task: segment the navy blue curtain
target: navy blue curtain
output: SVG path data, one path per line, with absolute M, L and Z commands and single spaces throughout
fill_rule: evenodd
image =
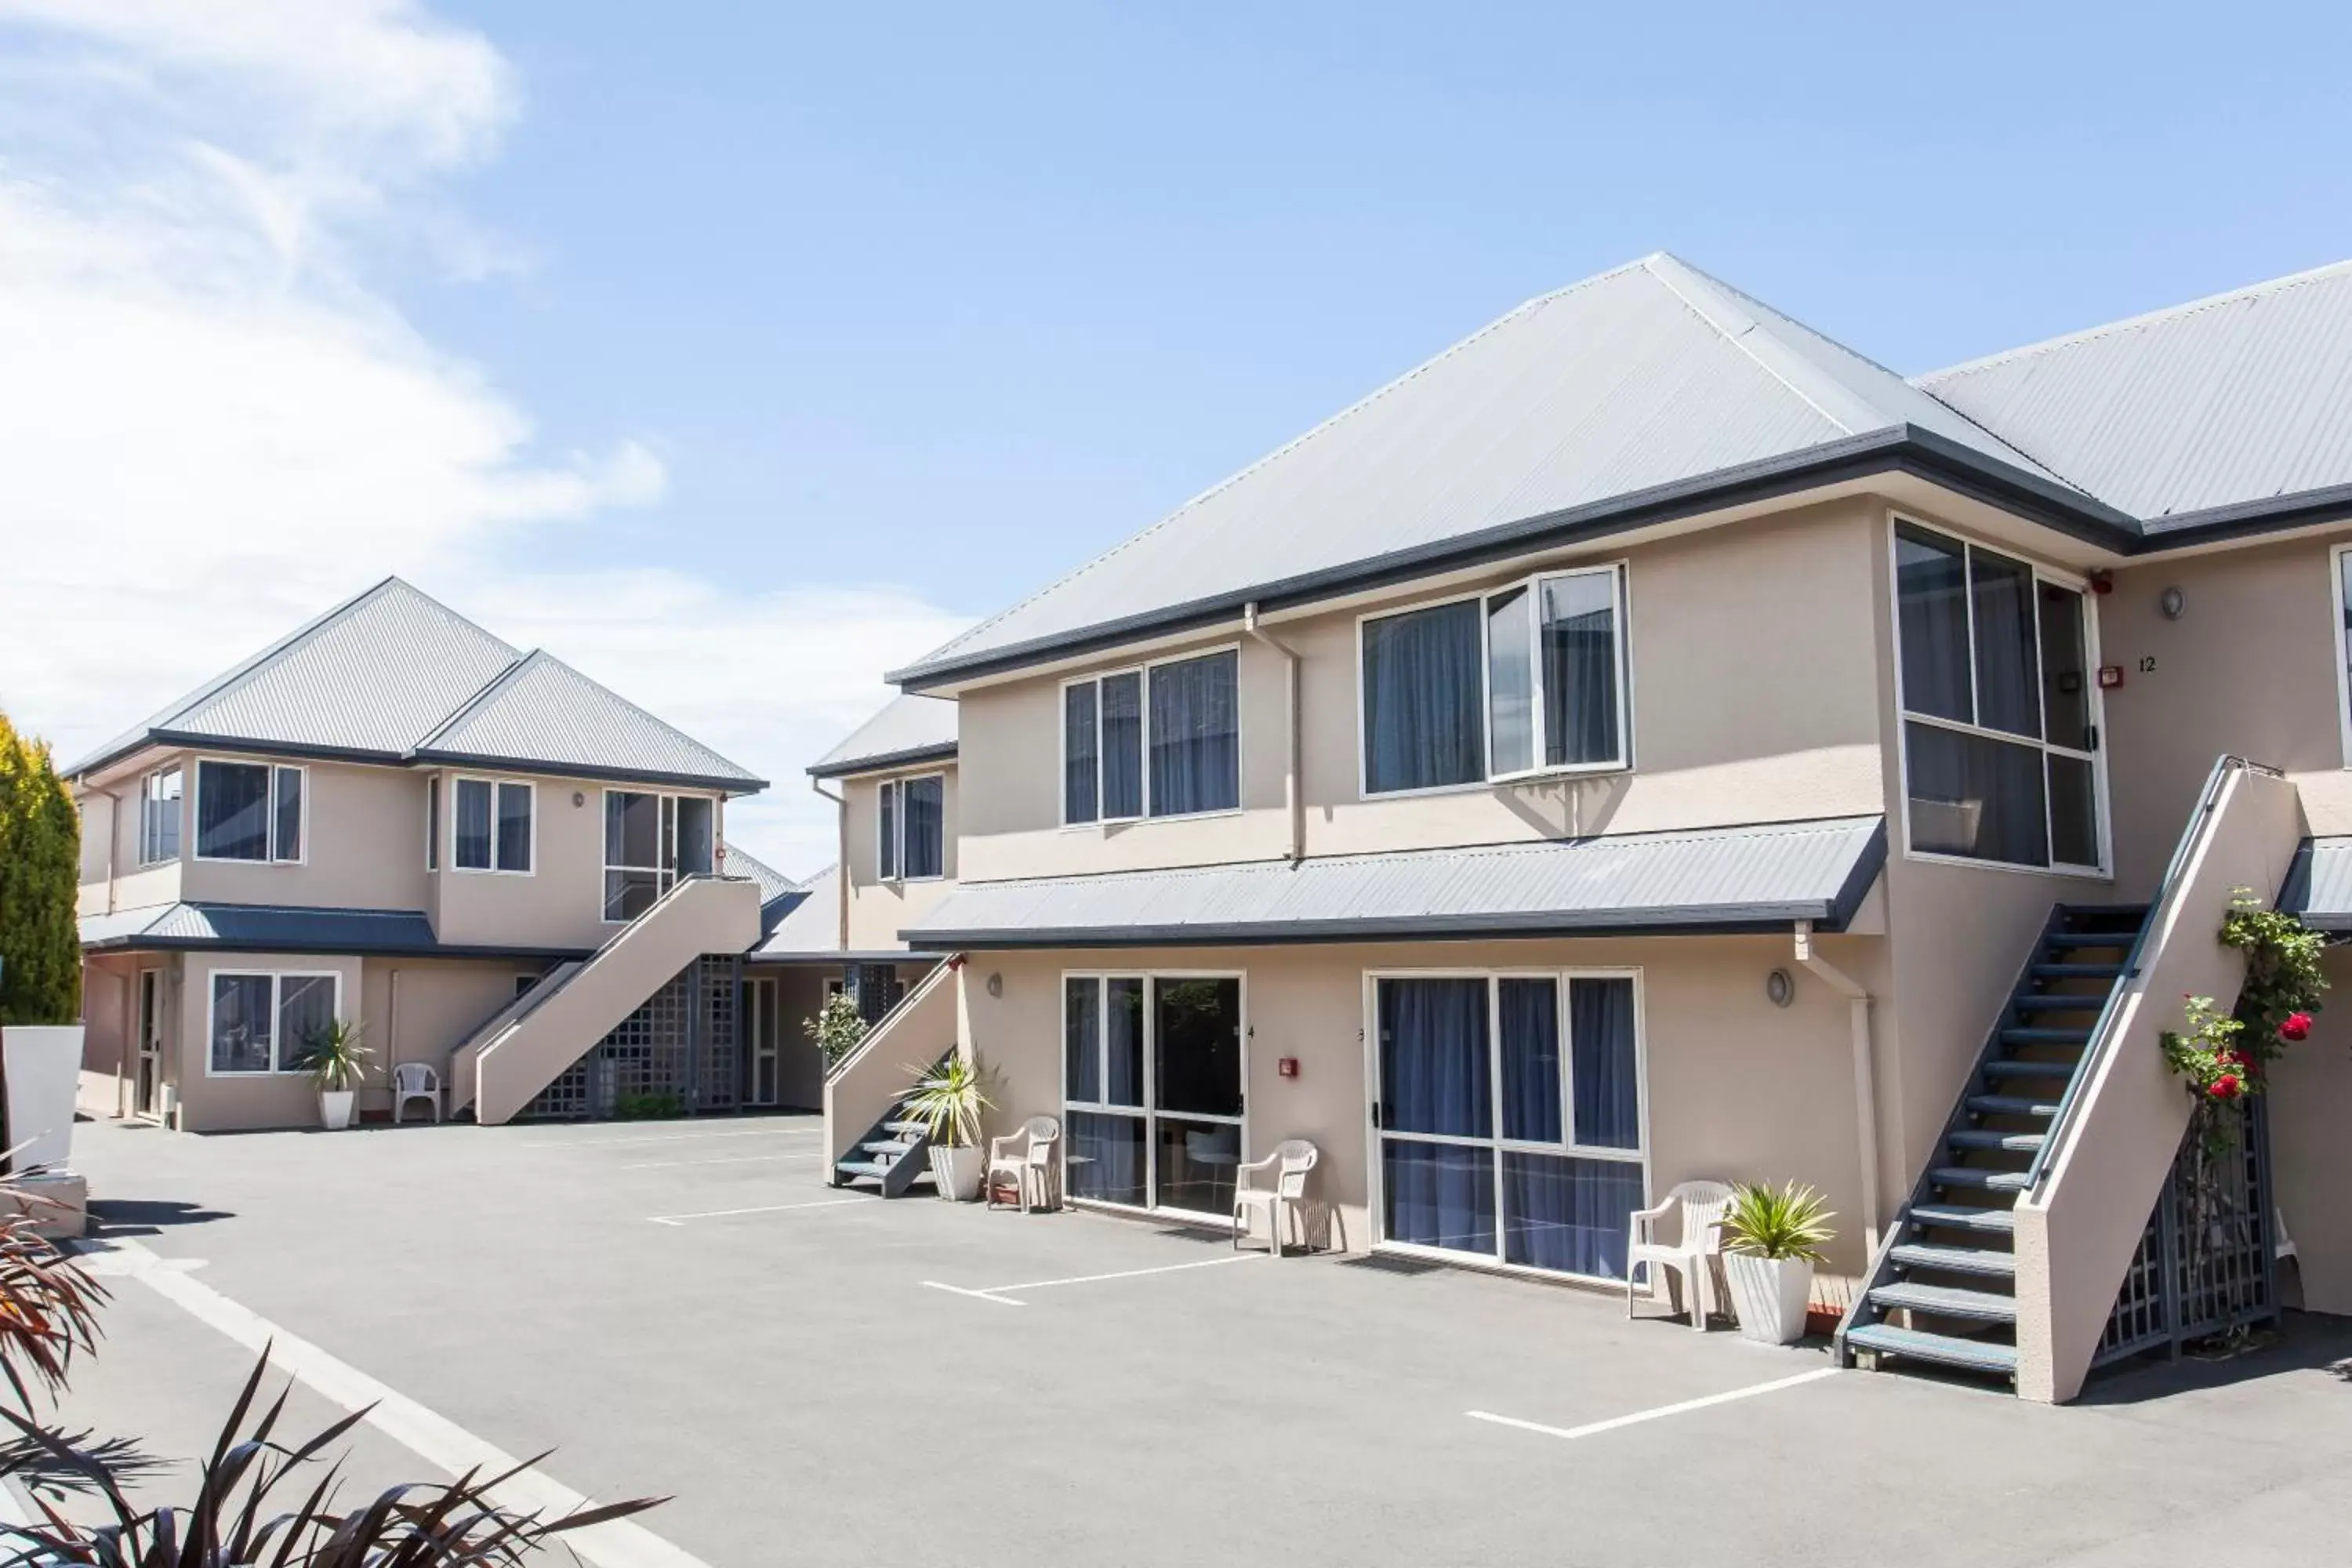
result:
M 1064 784 L 1064 820 L 1066 824 L 1089 823 L 1097 819 L 1097 685 L 1090 680 L 1065 688 Z
M 1137 977 L 1114 977 L 1105 982 L 1106 998 L 1105 1017 L 1107 1071 L 1103 1104 L 1142 1106 L 1143 1102 L 1143 981 Z
M 1601 1278 L 1623 1278 L 1631 1214 L 1644 1205 L 1643 1173 L 1639 1163 L 1580 1159 L 1507 1151 L 1504 1154 L 1505 1259 L 1513 1264 Z
M 1633 982 L 1629 978 L 1573 978 L 1570 983 L 1575 1142 L 1587 1147 L 1637 1149 L 1640 1145 L 1639 1075 L 1635 1039 Z
M 1552 766 L 1612 762 L 1622 758 L 1618 708 L 1618 646 L 1613 574 L 1578 575 L 1547 581 L 1542 586 L 1542 649 L 1546 709 L 1546 763 Z
M 1489 1147 L 1414 1142 L 1383 1138 L 1381 1152 L 1385 1235 L 1390 1240 L 1482 1254 L 1490 1258 L 1496 1254 L 1494 1156 Z
M 1100 683 L 1100 744 L 1102 748 L 1101 815 L 1108 819 L 1140 817 L 1143 810 L 1142 705 L 1142 676 L 1133 672 L 1104 678 Z
M 1100 981 L 1093 978 L 1074 978 L 1066 982 L 1065 1019 L 1066 1072 L 1066 1099 L 1079 1103 L 1099 1103 L 1101 1089 L 1100 1034 Z
M 1479 600 L 1466 601 L 1363 623 L 1363 721 L 1366 788 L 1373 793 L 1424 788 L 1473 782 L 1485 778 L 1484 696 L 1482 690 L 1482 614 Z
M 1965 554 L 1958 542 L 1906 525 L 1897 527 L 1895 545 L 1900 655 L 1904 705 L 1908 711 L 1967 722 L 1972 721 Z
M 1154 817 L 1232 809 L 1238 805 L 1237 654 L 1227 652 L 1154 667 L 1150 672 L 1150 813 Z
M 199 763 L 197 850 L 199 857 L 262 860 L 269 859 L 269 768 L 263 766 L 204 761 Z
M 1382 1127 L 1393 1131 L 1483 1138 L 1493 1136 L 1486 981 L 1470 978 L 1381 979 L 1378 984 Z
M 1558 984 L 1550 979 L 1504 979 L 1498 982 L 1500 1023 L 1503 1136 L 1510 1140 L 1559 1143 L 1562 1125 Z
M 940 876 L 943 871 L 943 781 L 939 775 L 905 780 L 901 785 L 904 842 L 902 875 L 911 879 Z

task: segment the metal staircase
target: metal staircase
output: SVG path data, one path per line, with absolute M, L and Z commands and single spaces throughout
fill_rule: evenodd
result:
M 932 1181 L 928 1154 L 931 1143 L 924 1122 L 907 1119 L 902 1106 L 894 1106 L 834 1168 L 831 1186 L 877 1190 L 883 1197 L 904 1196 L 917 1181 Z
M 1852 1366 L 1862 1357 L 1917 1361 L 2013 1379 L 2017 1367 L 2012 1205 L 2030 1186 L 2048 1133 L 2085 1060 L 2099 1020 L 2128 972 L 2147 911 L 2144 906 L 2058 906 L 2054 909 L 1968 1079 L 1927 1169 L 1890 1226 L 1834 1341 L 1839 1364 Z

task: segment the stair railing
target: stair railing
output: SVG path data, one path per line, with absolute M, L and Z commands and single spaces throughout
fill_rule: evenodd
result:
M 2127 998 L 2137 991 L 2154 933 L 2166 929 L 2185 891 L 2189 870 L 2214 833 L 2218 811 L 2231 775 L 2242 771 L 2284 778 L 2283 771 L 2226 752 L 2217 758 L 2125 960 L 2124 965 L 2095 1020 L 2076 1068 L 2062 1092 L 2056 1110 L 2024 1173 L 2026 1195 L 2040 1192 L 2053 1154 L 2062 1145 L 2079 1110 L 2085 1084 L 2092 1080 L 2100 1063 L 2117 1047 Z

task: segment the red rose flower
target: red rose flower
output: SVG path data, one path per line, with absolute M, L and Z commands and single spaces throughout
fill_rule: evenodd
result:
M 2298 1042 L 2307 1038 L 2312 1024 L 2311 1015 L 2298 1011 L 2289 1016 L 2279 1027 L 2279 1035 L 2283 1039 L 2292 1042 Z
M 2229 1073 L 2219 1077 L 2210 1087 L 2208 1092 L 2210 1097 L 2222 1101 L 2237 1098 L 2242 1091 L 2242 1081 L 2236 1074 Z

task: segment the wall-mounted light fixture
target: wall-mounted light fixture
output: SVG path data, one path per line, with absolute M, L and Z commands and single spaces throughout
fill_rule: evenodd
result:
M 2185 592 L 2177 584 L 2168 586 L 2161 590 L 2158 598 L 2158 608 L 2167 620 L 2179 620 L 2185 612 Z
M 1786 1007 L 1791 1005 L 1794 995 L 1794 981 L 1790 972 L 1784 968 L 1774 968 L 1767 977 L 1766 993 L 1769 1001 L 1777 1007 Z

